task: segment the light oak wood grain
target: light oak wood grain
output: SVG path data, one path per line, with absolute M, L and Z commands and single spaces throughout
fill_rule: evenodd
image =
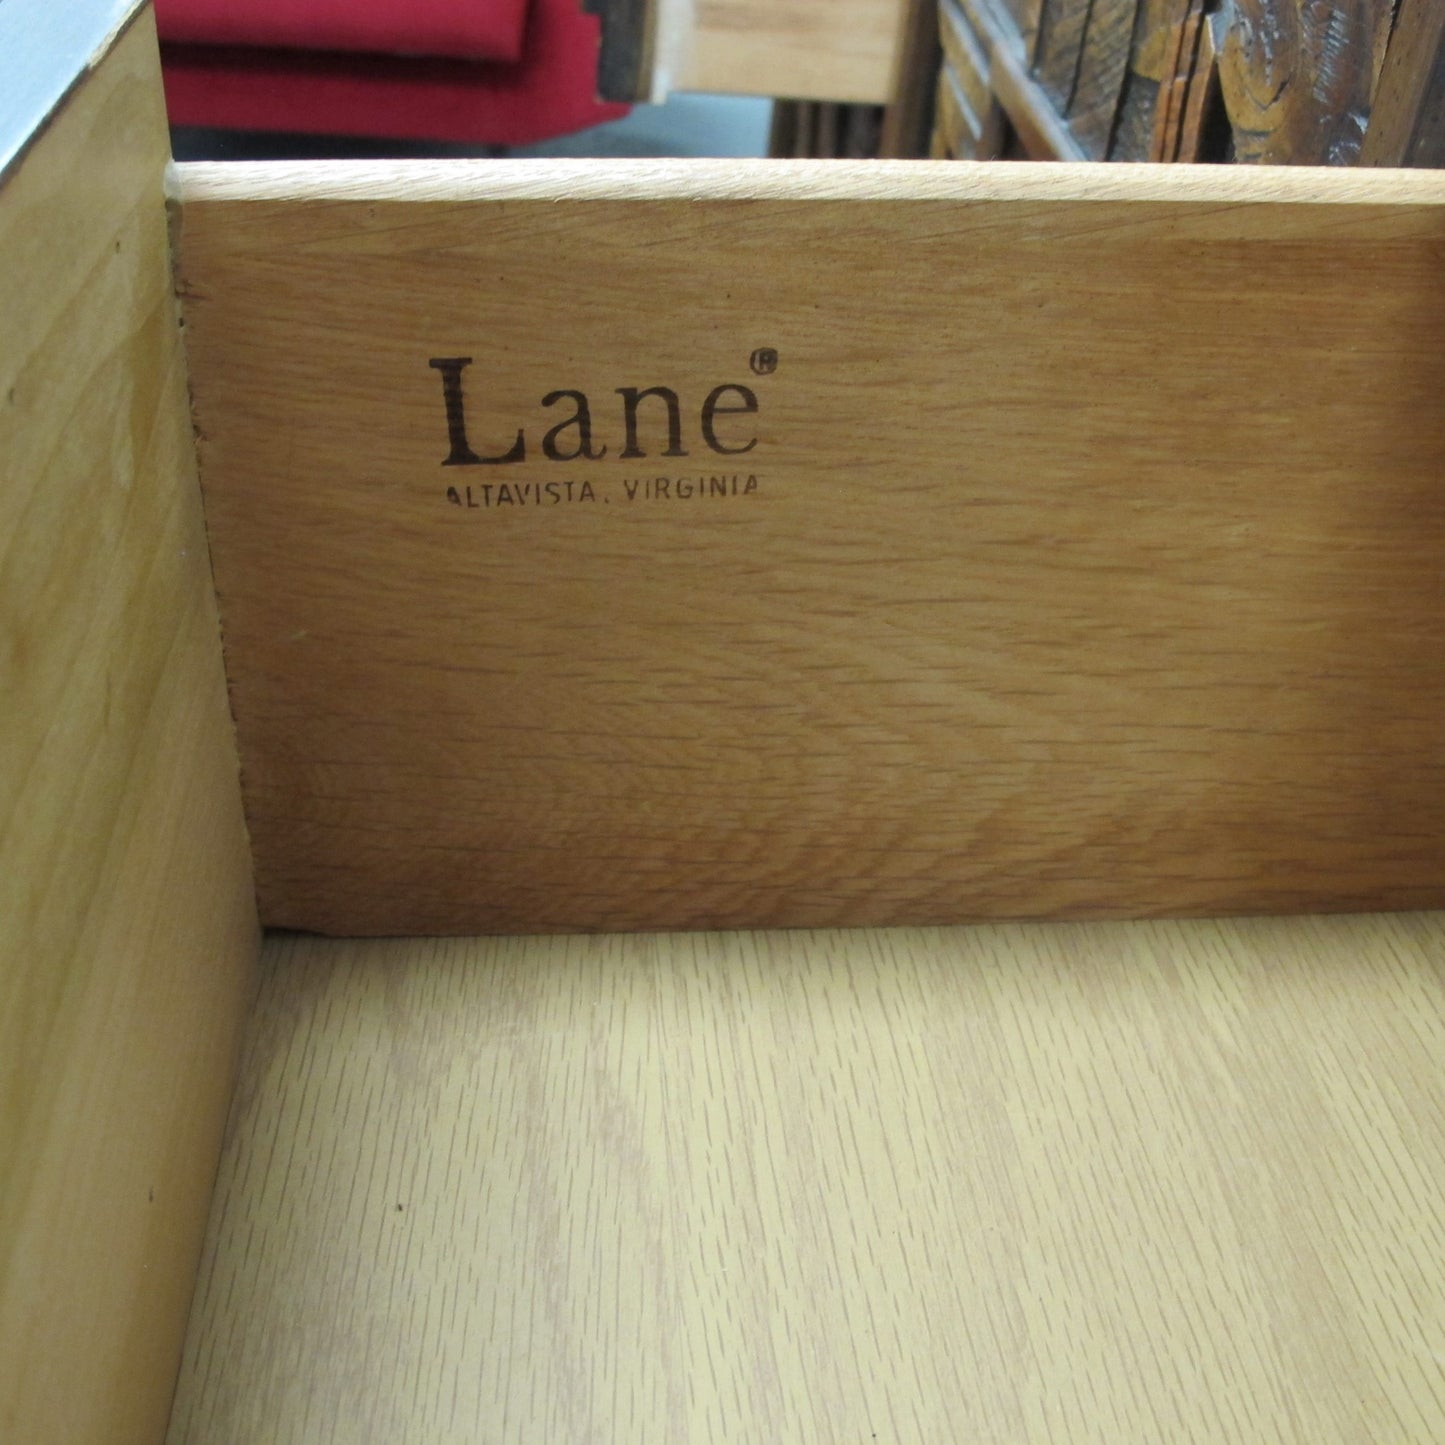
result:
M 153 24 L 144 13 L 81 85 L 0 188 L 0 1059 L 0 1441 L 79 1444 L 157 1440 L 165 1424 L 231 1085 L 240 1023 L 253 992 L 257 934 L 232 728 L 227 710 L 170 270 L 162 182 L 168 147 Z
M 1445 297 L 1440 282 L 1445 176 L 955 164 L 480 164 L 183 169 L 181 266 L 205 489 L 264 917 L 276 925 L 355 933 L 953 921 L 980 916 L 1153 914 L 1425 906 L 1445 897 L 1445 492 Z M 531 434 L 525 464 L 451 467 L 442 375 L 429 360 L 473 357 L 462 381 L 473 441 L 490 456 Z M 540 405 L 557 388 L 586 392 L 607 457 L 581 465 L 542 458 L 542 430 L 571 412 Z M 640 423 L 646 458 L 623 461 L 622 387 L 674 387 L 689 457 L 668 459 L 662 401 Z M 752 387 L 759 412 L 726 422 L 742 457 L 708 452 L 698 410 L 718 384 Z M 755 494 L 628 501 L 639 478 L 756 475 Z M 482 506 L 501 480 L 593 486 L 588 504 Z M 777 372 L 753 375 L 750 354 L 773 347 Z
M 1136 1442 L 1436 1442 L 1445 1431 L 1445 920 L 1403 917 L 1001 927 L 961 930 L 386 942 L 273 939 L 223 1160 L 169 1445 L 625 1441 Z
M 909 7 L 906 0 L 662 0 L 654 6 L 661 94 L 669 89 L 881 104 L 893 103 Z

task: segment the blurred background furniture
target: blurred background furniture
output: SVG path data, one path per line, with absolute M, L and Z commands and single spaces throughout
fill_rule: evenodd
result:
M 1438 113 L 1444 8 L 1433 0 L 1345 0 L 1327 5 L 1308 0 L 937 0 L 942 60 L 931 154 L 937 157 L 1341 165 L 1360 163 L 1438 165 L 1445 159 Z
M 677 91 L 704 91 L 716 94 L 766 96 L 776 100 L 771 151 L 775 156 L 914 157 L 927 154 L 939 53 L 935 0 L 582 0 L 603 21 L 599 92 L 612 100 L 658 101 Z
M 156 13 L 162 41 L 166 97 L 172 125 L 234 130 L 457 143 L 488 147 L 524 145 L 620 118 L 629 107 L 597 99 L 598 22 L 574 0 L 481 0 L 463 7 L 430 0 L 370 0 L 352 5 L 338 0 L 160 0 Z
M 1351 165 L 1445 164 L 1444 6 L 1436 0 L 910 0 L 784 0 L 766 7 L 752 0 L 586 0 L 603 18 L 602 92 L 615 99 L 637 99 L 687 87 L 777 96 L 771 151 L 777 156 L 906 157 Z

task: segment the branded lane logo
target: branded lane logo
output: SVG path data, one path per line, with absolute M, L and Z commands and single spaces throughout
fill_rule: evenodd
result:
M 618 460 L 641 460 L 650 455 L 643 443 L 644 403 L 648 403 L 647 443 L 655 446 L 665 417 L 667 447 L 658 455 L 678 459 L 690 456 L 684 432 L 684 406 L 676 390 L 665 386 L 618 387 L 623 441 Z M 501 448 L 483 455 L 472 443 L 463 388 L 463 371 L 473 363 L 471 357 L 433 357 L 428 365 L 440 373 L 449 447 L 443 466 L 505 466 L 528 460 L 528 430 L 522 425 Z M 751 452 L 759 444 L 755 425 L 742 420 L 759 414 L 759 398 L 750 387 L 733 382 L 715 386 L 700 403 L 696 429 L 705 447 L 720 457 L 737 457 Z M 609 455 L 609 443 L 596 441 L 592 404 L 587 393 L 572 388 L 551 391 L 541 398 L 540 406 L 559 417 L 543 434 L 541 454 L 550 461 L 569 463 L 599 461 Z M 776 352 L 769 353 L 770 367 L 776 367 Z

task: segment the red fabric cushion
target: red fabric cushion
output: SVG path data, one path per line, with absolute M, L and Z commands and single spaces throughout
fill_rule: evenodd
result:
M 628 107 L 595 100 L 599 36 L 598 17 L 582 13 L 578 0 L 531 0 L 521 64 L 511 66 L 454 61 L 169 45 L 163 48 L 165 90 L 172 124 L 225 128 L 506 145 L 528 144 L 626 115 Z
M 162 40 L 183 43 L 445 57 L 516 62 L 521 56 L 528 0 L 154 0 L 157 22 Z

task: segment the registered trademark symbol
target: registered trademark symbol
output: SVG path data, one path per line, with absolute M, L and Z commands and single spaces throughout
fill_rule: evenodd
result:
M 777 350 L 770 348 L 759 348 L 752 353 L 750 360 L 750 366 L 754 374 L 761 376 L 772 374 L 776 371 L 779 363 L 779 356 Z

